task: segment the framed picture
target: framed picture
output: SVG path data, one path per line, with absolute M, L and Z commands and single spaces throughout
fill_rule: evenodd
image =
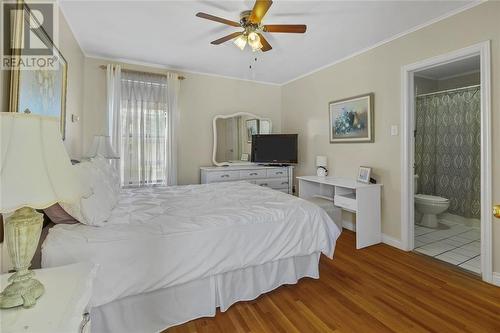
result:
M 330 137 L 330 143 L 351 143 L 374 142 L 374 93 L 358 96 L 329 103 L 329 115 Z
M 358 172 L 357 182 L 369 183 L 370 182 L 371 172 L 371 168 L 369 167 L 360 166 Z
M 60 119 L 60 129 L 63 140 L 65 139 L 66 109 L 67 67 L 67 61 L 42 27 L 35 32 L 38 38 L 47 46 L 51 47 L 53 51 L 53 56 L 59 65 L 52 69 L 11 69 L 10 74 L 11 87 L 9 109 L 10 112 L 24 112 L 28 110 L 33 114 L 56 117 Z M 27 11 L 27 4 L 23 2 L 24 10 Z M 26 15 L 24 19 L 29 19 L 30 15 Z M 28 24 L 23 21 L 22 26 Z
M 259 133 L 259 120 L 257 119 L 248 119 L 247 121 L 246 119 L 247 138 L 247 142 L 250 143 L 252 142 L 252 135 L 260 134 Z

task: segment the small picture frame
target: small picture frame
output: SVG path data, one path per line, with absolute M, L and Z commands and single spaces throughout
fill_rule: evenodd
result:
M 242 153 L 241 156 L 241 161 L 248 161 L 249 159 L 249 154 L 247 153 Z
M 371 168 L 370 167 L 360 166 L 358 171 L 358 175 L 357 180 L 359 182 L 366 183 L 370 183 L 371 172 Z

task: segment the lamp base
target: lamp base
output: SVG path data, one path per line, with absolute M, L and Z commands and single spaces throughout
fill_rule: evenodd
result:
M 34 306 L 37 300 L 44 292 L 44 286 L 37 280 L 31 278 L 36 274 L 28 269 L 38 244 L 43 222 L 43 215 L 28 207 L 24 207 L 17 210 L 5 220 L 5 231 L 7 248 L 16 272 L 7 280 L 11 282 L 0 294 L 0 308 L 10 308 L 22 305 L 26 308 Z
M 17 272 L 8 280 L 13 282 L 6 287 L 0 294 L 0 308 L 9 308 L 16 307 L 21 305 L 26 308 L 34 306 L 38 298 L 43 295 L 45 289 L 42 283 L 31 277 L 34 275 L 32 271 L 29 271 L 22 276 L 16 276 Z

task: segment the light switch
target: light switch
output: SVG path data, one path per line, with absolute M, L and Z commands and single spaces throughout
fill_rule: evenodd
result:
M 398 126 L 396 125 L 392 125 L 391 128 L 391 136 L 397 136 L 398 134 Z

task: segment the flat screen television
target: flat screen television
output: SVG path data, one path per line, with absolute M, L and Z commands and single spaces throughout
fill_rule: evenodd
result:
M 298 134 L 268 134 L 266 135 L 258 134 L 252 136 L 252 144 L 251 161 L 256 163 L 275 164 L 288 164 L 297 163 L 298 157 L 297 158 L 298 142 Z

